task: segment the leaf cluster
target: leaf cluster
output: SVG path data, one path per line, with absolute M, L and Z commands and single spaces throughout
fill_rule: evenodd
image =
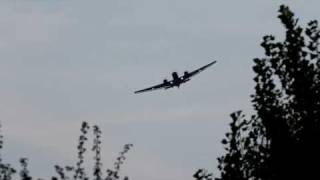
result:
M 85 154 L 88 150 L 87 147 L 87 143 L 89 139 L 88 135 L 90 127 L 91 128 L 87 122 L 83 122 L 80 131 L 81 133 L 78 140 L 77 151 L 77 161 L 74 166 L 66 165 L 65 166 L 55 165 L 54 168 L 57 174 L 50 179 L 55 180 L 87 180 L 91 179 L 96 180 L 118 180 L 122 179 L 126 180 L 130 179 L 126 176 L 120 176 L 121 165 L 123 165 L 126 159 L 126 155 L 133 145 L 129 144 L 124 145 L 123 151 L 120 152 L 119 156 L 114 164 L 113 170 L 107 169 L 103 172 L 103 166 L 101 158 L 101 136 L 102 132 L 98 126 L 93 126 L 93 144 L 91 150 L 94 154 L 93 161 L 94 159 L 94 163 L 91 175 L 86 172 L 85 165 L 86 163 Z M 2 162 L 1 152 L 0 155 L 0 180 L 10 180 L 14 179 L 17 170 L 7 163 Z M 28 158 L 21 158 L 20 161 L 21 168 L 19 172 L 20 178 L 22 180 L 29 180 L 36 179 L 30 175 L 30 171 L 28 169 Z M 3 137 L 0 132 L 0 153 L 3 146 Z M 39 180 L 42 180 L 40 178 L 36 178 Z M 1 124 L 0 129 L 1 131 Z
M 282 41 L 277 41 L 275 36 L 271 35 L 264 36 L 261 45 L 265 52 L 265 57 L 261 58 L 255 58 L 253 69 L 255 73 L 255 94 L 252 95 L 252 101 L 256 114 L 246 121 L 240 112 L 232 113 L 231 132 L 226 134 L 226 138 L 222 142 L 226 147 L 227 154 L 218 159 L 221 172 L 221 179 L 304 179 L 307 177 L 319 177 L 317 164 L 320 160 L 320 53 L 319 47 L 320 31 L 317 20 L 310 21 L 304 29 L 298 24 L 299 20 L 295 17 L 293 12 L 287 6 L 281 5 L 279 9 L 279 18 L 285 29 L 285 39 Z

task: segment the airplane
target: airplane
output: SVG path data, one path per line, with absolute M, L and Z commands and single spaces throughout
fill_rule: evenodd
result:
M 191 72 L 185 71 L 184 74 L 185 75 L 179 76 L 177 72 L 172 72 L 172 77 L 173 79 L 169 81 L 166 79 L 163 80 L 163 83 L 140 90 L 133 92 L 136 94 L 159 89 L 164 89 L 166 90 L 170 88 L 177 87 L 179 88 L 181 84 L 188 82 L 190 79 L 190 78 L 204 70 L 216 63 L 216 61 L 214 61 L 210 63 Z

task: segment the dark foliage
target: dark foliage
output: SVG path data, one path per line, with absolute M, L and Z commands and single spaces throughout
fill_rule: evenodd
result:
M 90 180 L 88 179 L 99 180 L 119 180 L 121 179 L 126 180 L 130 179 L 126 176 L 122 177 L 120 175 L 120 168 L 126 159 L 125 155 L 130 149 L 134 145 L 130 144 L 126 144 L 122 152 L 120 152 L 119 156 L 114 164 L 114 170 L 107 169 L 105 177 L 103 177 L 103 169 L 101 159 L 101 129 L 97 126 L 93 126 L 93 146 L 91 150 L 94 152 L 94 162 L 92 176 L 90 179 L 89 174 L 86 173 L 84 166 L 86 163 L 85 158 L 85 153 L 87 152 L 86 143 L 88 140 L 88 131 L 90 127 L 88 123 L 83 122 L 81 128 L 81 133 L 79 137 L 77 149 L 78 151 L 77 157 L 77 161 L 75 166 L 62 166 L 56 165 L 54 166 L 57 176 L 54 176 L 50 179 L 55 180 Z M 14 175 L 17 173 L 17 169 L 12 168 L 10 164 L 6 164 L 2 163 L 1 150 L 3 147 L 3 137 L 0 131 L 0 180 L 6 180 L 17 179 Z M 33 179 L 42 180 L 38 178 L 33 178 L 30 174 L 28 168 L 28 158 L 20 158 L 21 171 L 20 169 L 19 174 L 21 180 L 31 180 Z M 1 131 L 1 124 L 0 129 Z
M 130 149 L 133 145 L 134 144 L 126 144 L 124 147 L 122 152 L 120 152 L 118 157 L 117 158 L 115 163 L 114 164 L 114 168 L 113 170 L 109 169 L 107 171 L 107 175 L 106 180 L 110 180 L 119 179 L 119 174 L 121 166 L 124 162 L 126 158 L 125 155 Z M 128 180 L 128 177 L 124 177 L 124 179 Z
M 319 179 L 320 145 L 320 57 L 319 45 L 320 33 L 317 21 L 311 21 L 305 29 L 298 25 L 298 20 L 287 6 L 281 5 L 279 11 L 279 16 L 278 16 L 285 28 L 286 34 L 284 41 L 276 41 L 274 36 L 270 35 L 265 36 L 261 45 L 264 48 L 266 57 L 254 59 L 255 64 L 253 69 L 256 74 L 254 81 L 256 82 L 255 93 L 252 97 L 253 105 L 256 111 L 256 115 L 247 120 L 240 112 L 232 113 L 231 132 L 226 134 L 226 138 L 222 142 L 226 147 L 227 154 L 218 159 L 221 172 L 221 179 L 315 179 Z
M 20 160 L 20 164 L 22 168 L 19 174 L 20 174 L 21 180 L 30 180 L 33 178 L 29 175 L 29 171 L 27 167 L 28 167 L 28 159 L 26 158 L 21 158 Z
M 198 170 L 197 170 L 195 174 L 192 176 L 197 180 L 211 180 L 214 178 L 212 177 L 213 175 L 212 173 L 208 173 L 208 171 L 204 169 L 200 169 Z
M 226 138 L 222 140 L 222 144 L 226 145 L 225 149 L 228 153 L 224 156 L 218 158 L 219 165 L 218 167 L 221 172 L 221 179 L 228 179 L 240 180 L 249 179 L 253 177 L 258 177 L 262 174 L 266 174 L 268 169 L 265 169 L 265 164 L 269 156 L 268 151 L 268 145 L 267 140 L 264 135 L 265 133 L 265 129 L 262 125 L 258 118 L 252 116 L 250 120 L 245 119 L 245 118 L 241 111 L 239 111 L 232 114 L 231 113 L 232 121 L 230 124 L 231 132 L 226 134 Z
M 10 180 L 12 179 L 12 175 L 16 173 L 16 170 L 13 168 L 12 168 L 10 164 L 6 164 L 2 162 L 2 158 L 1 151 L 3 147 L 3 136 L 1 132 L 1 123 L 0 125 L 0 180 Z
M 78 151 L 78 161 L 76 164 L 75 172 L 74 177 L 74 179 L 78 179 L 83 180 L 88 179 L 87 174 L 86 176 L 85 170 L 83 166 L 84 160 L 84 153 L 85 153 L 87 149 L 85 147 L 85 142 L 88 140 L 87 135 L 89 128 L 89 127 L 88 123 L 84 122 L 82 124 L 81 130 L 81 134 L 78 141 L 79 143 L 77 147 Z
M 95 154 L 94 158 L 95 162 L 93 170 L 93 175 L 95 180 L 101 180 L 102 178 L 102 174 L 101 167 L 102 169 L 101 156 L 101 149 L 100 144 L 101 146 L 101 131 L 99 127 L 97 126 L 93 126 L 94 139 L 93 143 L 92 152 L 93 150 Z

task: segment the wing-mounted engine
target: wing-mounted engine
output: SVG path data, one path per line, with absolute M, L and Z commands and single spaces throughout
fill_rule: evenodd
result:
M 187 71 L 185 71 L 183 77 L 182 75 L 182 79 L 183 83 L 184 83 L 190 80 L 190 73 Z
M 167 89 L 171 87 L 172 87 L 170 81 L 169 81 L 166 79 L 164 79 L 163 82 L 164 88 Z

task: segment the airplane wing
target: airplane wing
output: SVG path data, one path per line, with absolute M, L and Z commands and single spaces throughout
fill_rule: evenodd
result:
M 183 78 L 181 79 L 186 80 L 195 75 L 201 72 L 211 66 L 217 62 L 215 61 L 212 62 L 202 67 L 200 67 L 200 68 L 186 74 L 181 77 Z
M 172 87 L 171 82 L 172 81 L 168 81 L 168 82 L 163 83 L 147 88 L 140 90 L 134 92 L 135 94 L 144 92 L 151 91 L 163 88 L 168 89 L 166 88 L 170 88 Z

